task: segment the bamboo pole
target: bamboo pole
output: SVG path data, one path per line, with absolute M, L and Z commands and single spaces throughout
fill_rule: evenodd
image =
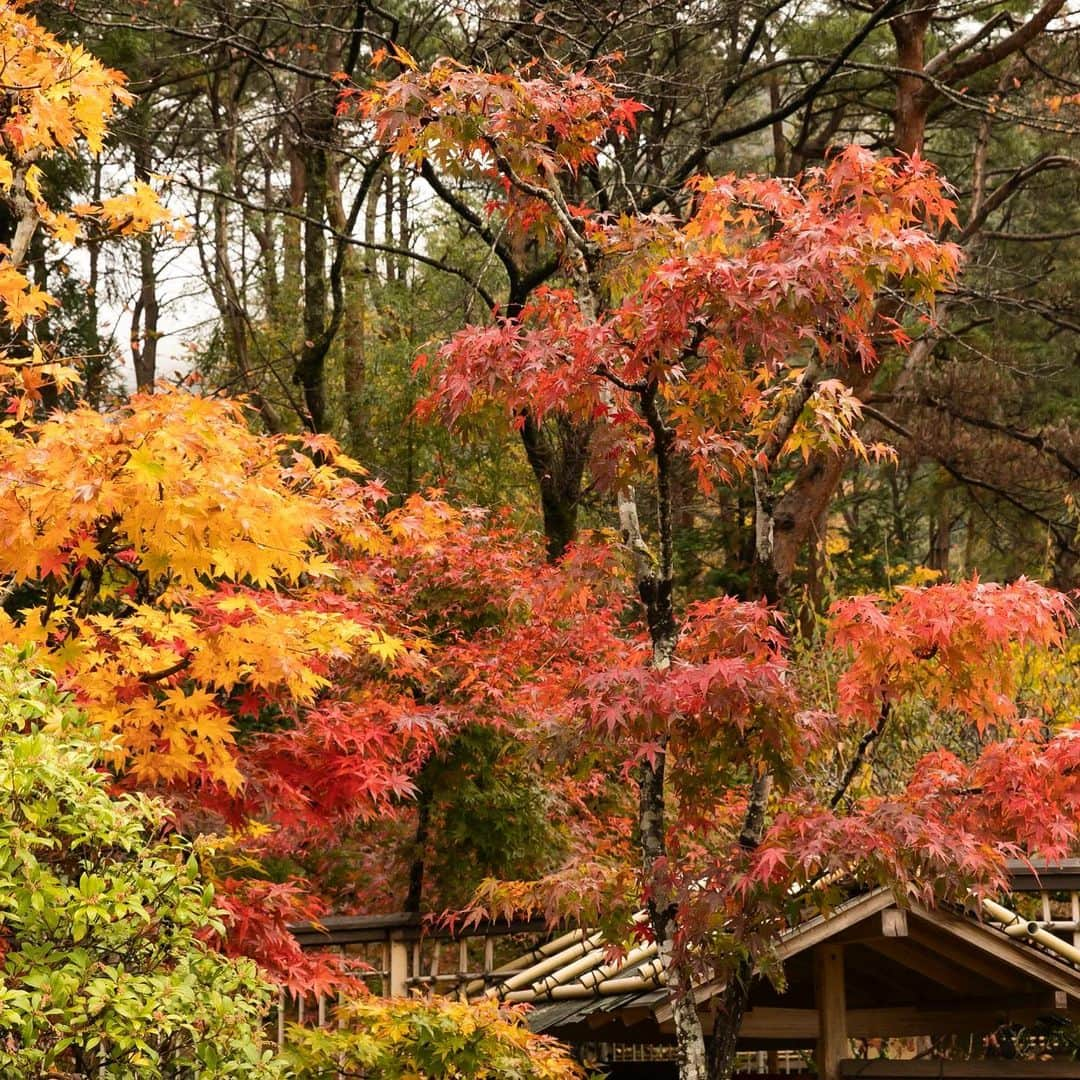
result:
M 604 965 L 591 972 L 585 973 L 579 981 L 587 987 L 597 987 L 602 983 L 615 977 L 622 971 L 638 964 L 655 956 L 657 952 L 657 947 L 654 941 L 630 950 L 622 960 Z
M 1080 966 L 1080 949 L 1066 942 L 1039 926 L 1037 922 L 1022 919 L 1018 914 L 991 900 L 985 898 L 981 901 L 983 909 L 992 920 L 1002 925 L 1003 931 L 1011 937 L 1028 939 L 1057 954 L 1075 965 Z
M 566 1000 L 590 998 L 608 994 L 640 993 L 654 990 L 664 982 L 662 961 L 657 958 L 650 962 L 633 975 L 608 979 L 594 986 L 586 986 L 579 982 L 569 985 L 554 986 L 547 995 L 553 1000 Z M 522 1002 L 535 1001 L 531 988 L 525 991 L 518 991 L 508 994 L 506 1000 L 513 1002 Z
M 586 931 L 579 927 L 537 947 L 528 953 L 496 968 L 491 969 L 494 940 L 490 935 L 485 938 L 484 961 L 485 975 L 502 975 L 516 973 L 535 961 L 564 949 L 569 945 L 584 938 Z M 470 995 L 484 988 L 486 982 L 484 978 L 477 978 L 466 985 L 465 992 Z
M 513 972 L 513 977 L 489 989 L 485 995 L 491 997 L 501 994 L 519 990 L 529 982 L 554 970 L 544 958 L 555 959 L 555 953 L 567 952 L 572 960 L 579 953 L 571 953 L 570 946 L 578 943 L 589 946 L 580 951 L 586 951 L 603 941 L 602 933 L 578 928 L 537 947 L 524 957 L 501 966 L 489 974 L 500 975 Z M 636 924 L 648 923 L 649 913 L 643 909 L 634 914 L 632 920 Z M 470 995 L 481 989 L 484 980 L 474 980 L 465 987 L 465 992 Z M 534 959 L 543 963 L 542 971 L 539 963 L 533 964 Z M 485 966 L 487 966 L 487 949 L 485 949 Z M 532 975 L 529 979 L 524 978 L 526 974 Z
M 557 986 L 571 982 L 577 977 L 591 971 L 603 960 L 607 950 L 602 947 L 593 950 L 574 962 L 560 968 L 531 984 L 530 990 L 537 996 L 541 996 Z
M 541 961 L 516 973 L 496 986 L 489 988 L 484 996 L 490 997 L 503 996 L 510 992 L 522 989 L 535 981 L 573 961 L 584 954 L 596 948 L 603 941 L 603 933 L 596 931 L 586 938 L 555 954 L 547 957 Z

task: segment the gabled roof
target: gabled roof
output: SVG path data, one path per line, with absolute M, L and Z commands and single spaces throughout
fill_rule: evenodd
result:
M 743 1029 L 748 1041 L 812 1039 L 816 1024 L 810 951 L 827 942 L 845 945 L 851 1034 L 894 1035 L 992 1030 L 1004 1022 L 1055 1011 L 1080 1020 L 1080 971 L 1025 936 L 1011 936 L 998 926 L 954 910 L 932 910 L 915 903 L 901 909 L 890 892 L 878 890 L 851 899 L 825 916 L 815 916 L 784 934 L 777 949 L 789 983 L 783 995 L 763 982 L 755 990 Z M 557 952 L 511 971 L 484 993 L 534 1005 L 529 1024 L 534 1030 L 565 1034 L 592 1031 L 594 1039 L 635 1033 L 641 1042 L 670 1032 L 671 1010 L 654 945 L 635 948 L 620 962 L 604 963 L 607 950 L 601 935 L 584 931 L 564 937 Z M 709 1011 L 724 983 L 715 981 L 702 984 L 695 992 L 700 1010 Z

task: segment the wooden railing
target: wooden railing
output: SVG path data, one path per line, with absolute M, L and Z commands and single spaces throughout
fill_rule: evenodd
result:
M 351 963 L 374 994 L 386 996 L 401 996 L 416 992 L 477 995 L 524 966 L 554 937 L 542 921 L 494 922 L 453 932 L 435 922 L 414 914 L 391 914 L 374 916 L 334 916 L 317 923 L 297 924 L 289 928 L 304 950 L 336 953 Z M 334 1022 L 336 1000 L 327 994 L 298 997 L 282 993 L 277 1014 L 277 1034 L 279 1045 L 284 1043 L 286 1024 L 291 1021 L 322 1026 Z

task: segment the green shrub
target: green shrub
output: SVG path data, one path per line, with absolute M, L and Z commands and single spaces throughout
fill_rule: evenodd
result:
M 28 669 L 21 655 L 0 653 L 0 1076 L 13 1079 L 63 1076 L 165 1078 L 267 1077 L 280 1075 L 282 1066 L 263 1038 L 262 1023 L 273 993 L 251 961 L 225 958 L 203 942 L 222 931 L 211 888 L 201 876 L 194 848 L 177 836 L 166 836 L 168 816 L 163 804 L 140 795 L 115 793 L 100 766 L 101 746 L 88 722 L 54 686 Z

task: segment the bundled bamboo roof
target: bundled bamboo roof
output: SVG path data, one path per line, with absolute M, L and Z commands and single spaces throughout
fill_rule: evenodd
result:
M 782 935 L 776 956 L 785 966 L 789 985 L 783 995 L 765 983 L 756 991 L 742 1029 L 748 1046 L 812 1040 L 816 1029 L 811 952 L 829 942 L 845 946 L 853 1007 L 848 1025 L 853 1035 L 878 1036 L 991 1031 L 1002 1024 L 1054 1013 L 1080 1021 L 1080 951 L 1056 934 L 998 904 L 987 902 L 981 920 L 971 911 L 932 910 L 916 904 L 900 908 L 889 891 L 879 890 L 850 899 L 826 916 L 818 915 Z M 474 997 L 484 995 L 531 1004 L 530 1027 L 565 1036 L 587 1032 L 670 1034 L 671 1011 L 655 944 L 645 943 L 613 959 L 600 934 L 582 930 L 561 936 L 549 951 L 470 988 Z M 724 987 L 720 980 L 699 985 L 696 994 L 700 1010 L 708 1012 Z

